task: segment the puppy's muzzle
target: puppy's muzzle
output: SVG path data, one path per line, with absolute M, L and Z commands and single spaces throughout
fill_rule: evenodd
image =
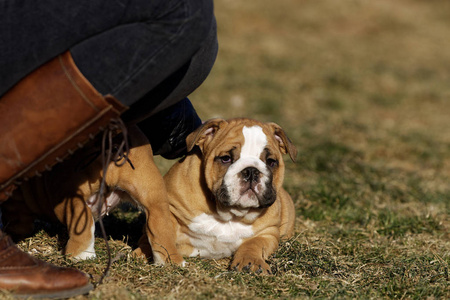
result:
M 257 169 L 253 167 L 248 167 L 241 171 L 241 174 L 242 178 L 245 182 L 249 182 L 250 184 L 259 182 L 261 172 Z
M 254 193 L 258 200 L 260 208 L 264 208 L 268 207 L 273 204 L 276 199 L 276 192 L 273 188 L 271 182 L 271 177 L 269 182 L 266 183 L 267 187 L 262 194 L 258 191 L 257 186 L 261 181 L 263 175 L 261 171 L 254 167 L 247 167 L 240 172 L 242 183 L 242 188 L 241 193 L 243 193 L 250 190 Z

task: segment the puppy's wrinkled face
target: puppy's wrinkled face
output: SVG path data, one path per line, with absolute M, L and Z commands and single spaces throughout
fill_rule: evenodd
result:
M 212 193 L 211 197 L 206 197 L 215 203 L 219 216 L 225 220 L 230 220 L 235 217 L 244 217 L 249 221 L 253 220 L 275 202 L 277 198 L 277 192 L 282 186 L 284 175 L 284 164 L 282 154 L 288 154 L 294 163 L 297 153 L 296 148 L 279 125 L 271 122 L 266 123 L 255 120 L 243 118 L 236 118 L 227 120 L 219 119 L 212 119 L 207 121 L 187 137 L 186 142 L 189 151 L 195 150 L 191 155 L 196 155 L 202 160 L 201 169 L 201 184 Z
M 214 161 L 215 167 L 221 169 L 222 177 L 221 185 L 216 185 L 217 189 L 214 191 L 216 200 L 223 207 L 234 207 L 239 209 L 262 208 L 266 208 L 273 204 L 276 199 L 276 191 L 273 185 L 274 173 L 278 170 L 279 160 L 281 155 L 278 150 L 271 147 L 267 136 L 263 131 L 262 127 L 255 125 L 253 126 L 244 126 L 239 135 L 239 141 L 226 146 L 215 156 Z

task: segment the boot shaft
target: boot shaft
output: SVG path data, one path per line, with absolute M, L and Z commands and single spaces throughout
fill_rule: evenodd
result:
M 127 109 L 111 96 L 101 96 L 76 67 L 68 51 L 42 66 L 27 76 L 3 96 L 0 100 L 0 202 L 8 197 L 16 184 L 29 177 L 37 175 L 46 170 L 50 170 L 52 166 L 80 148 L 108 125 L 112 119 L 117 118 Z

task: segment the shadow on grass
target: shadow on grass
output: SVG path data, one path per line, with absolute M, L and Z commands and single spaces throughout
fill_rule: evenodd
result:
M 146 218 L 144 213 L 128 203 L 121 203 L 118 207 L 102 219 L 108 239 L 118 240 L 123 241 L 133 249 L 137 247 L 138 241 L 142 234 Z M 65 226 L 60 223 L 47 221 L 37 219 L 39 220 L 35 220 L 33 236 L 42 230 L 50 237 L 56 237 L 58 240 L 58 247 L 61 249 L 65 247 L 69 237 Z M 95 236 L 97 238 L 103 238 L 98 220 L 96 223 Z

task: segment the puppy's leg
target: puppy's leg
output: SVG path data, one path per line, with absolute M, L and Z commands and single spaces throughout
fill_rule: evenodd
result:
M 126 164 L 120 168 L 118 184 L 125 191 L 142 207 L 146 214 L 146 219 L 145 232 L 147 239 L 143 242 L 146 237 L 140 239 L 140 246 L 135 252 L 135 254 L 144 254 L 151 246 L 153 259 L 156 264 L 164 264 L 170 262 L 184 266 L 185 261 L 178 252 L 175 245 L 176 234 L 174 225 L 171 220 L 171 215 L 165 185 L 161 173 L 154 163 L 152 149 L 146 137 L 136 126 L 129 128 L 129 135 L 131 138 L 131 144 L 135 146 L 130 151 L 129 158 L 134 164 L 134 170 Z
M 139 248 L 134 251 L 136 255 L 144 254 L 146 257 L 153 256 L 153 260 L 155 264 L 175 263 L 175 264 L 184 265 L 185 261 L 178 252 L 175 245 L 176 232 L 172 222 L 167 199 L 167 196 L 163 181 L 155 178 L 151 181 L 156 183 L 156 187 L 149 189 L 149 194 L 142 198 L 147 200 L 142 200 L 146 218 L 145 232 L 139 241 Z M 152 253 L 149 253 L 150 248 Z
M 266 263 L 266 259 L 273 253 L 278 245 L 279 236 L 271 235 L 262 235 L 250 239 L 243 243 L 238 249 L 235 254 L 230 267 L 238 271 L 249 271 L 253 272 L 266 274 L 270 273 L 270 266 Z
M 68 229 L 69 239 L 63 253 L 77 259 L 87 259 L 96 257 L 94 246 L 95 238 L 94 232 L 95 230 L 95 223 L 92 214 L 91 209 L 87 206 L 83 197 L 79 196 L 66 199 L 54 209 L 60 211 L 56 214 L 58 217 L 60 222 L 66 225 L 67 229 Z
M 152 249 L 147 236 L 144 227 L 144 232 L 140 238 L 138 242 L 138 248 L 137 248 L 133 251 L 133 255 L 139 258 L 139 257 L 151 260 L 153 260 L 153 254 Z

